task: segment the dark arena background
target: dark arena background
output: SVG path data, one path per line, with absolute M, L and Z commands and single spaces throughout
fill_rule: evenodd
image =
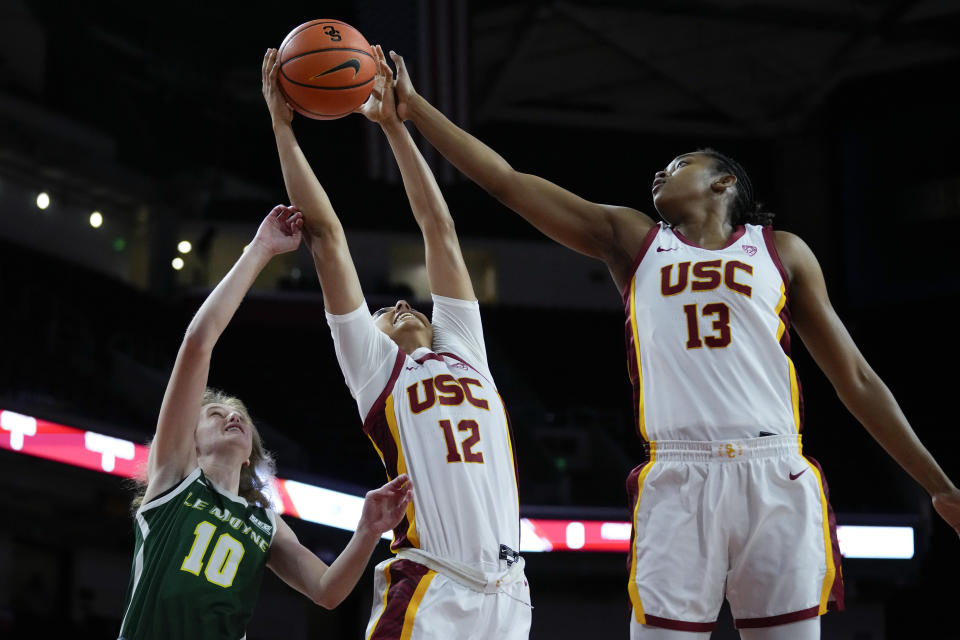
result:
M 406 55 L 416 87 L 453 120 L 495 148 L 519 170 L 539 174 L 593 201 L 629 205 L 655 216 L 649 192 L 653 175 L 679 153 L 710 145 L 738 159 L 751 174 L 759 196 L 777 215 L 775 225 L 804 237 L 821 261 L 833 303 L 865 356 L 894 393 L 922 441 L 956 482 L 960 477 L 957 394 L 960 203 L 960 100 L 960 5 L 952 0 L 697 0 L 526 2 L 434 0 L 253 3 L 6 0 L 0 6 L 0 548 L 0 637 L 117 637 L 133 547 L 130 481 L 116 472 L 127 448 L 149 441 L 173 357 L 194 310 L 241 252 L 267 210 L 286 199 L 260 82 L 261 57 L 295 26 L 315 18 L 338 18 L 359 28 L 370 41 Z M 629 608 L 622 523 L 629 520 L 624 480 L 642 453 L 632 425 L 620 297 L 603 266 L 547 239 L 424 147 L 448 200 L 482 304 L 490 362 L 511 414 L 517 441 L 522 517 L 558 526 L 553 552 L 525 552 L 534 605 L 531 638 L 626 638 Z M 356 496 L 384 482 L 383 468 L 367 439 L 335 359 L 317 281 L 305 247 L 265 269 L 215 350 L 210 382 L 244 399 L 277 459 L 281 478 Z M 903 548 L 878 537 L 908 527 L 905 558 L 857 557 L 852 541 L 843 552 L 848 611 L 823 617 L 824 639 L 954 638 L 960 539 L 934 512 L 923 490 L 892 462 L 842 405 L 826 379 L 796 339 L 794 356 L 806 400 L 804 451 L 822 463 L 841 526 L 872 526 L 880 556 Z M 354 115 L 328 123 L 296 117 L 294 129 L 344 224 L 370 306 L 392 303 L 400 295 L 427 309 L 421 241 L 387 147 L 374 125 Z M 333 612 L 315 606 L 268 573 L 247 638 L 361 638 L 371 607 L 372 575 L 369 569 L 352 595 Z M 328 562 L 343 548 L 350 531 L 286 515 L 301 540 Z M 30 443 L 49 422 L 77 435 L 69 446 L 42 451 Z M 606 551 L 592 524 L 605 522 L 619 544 Z M 100 470 L 79 466 L 83 449 L 103 452 Z M 714 638 L 737 638 L 725 608 Z M 373 561 L 390 555 L 384 540 Z M 676 389 L 696 402 L 697 389 Z

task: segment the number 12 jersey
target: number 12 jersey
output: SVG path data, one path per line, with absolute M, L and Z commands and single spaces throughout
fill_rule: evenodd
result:
M 338 358 L 348 386 L 364 419 L 363 428 L 376 449 L 390 478 L 406 472 L 414 483 L 414 497 L 405 518 L 394 531 L 393 551 L 411 547 L 488 572 L 500 571 L 500 544 L 519 550 L 519 509 L 516 465 L 508 415 L 488 368 L 478 302 L 433 295 L 433 349 L 422 347 L 407 355 L 375 325 L 365 303 L 351 313 L 337 316 L 327 314 Z

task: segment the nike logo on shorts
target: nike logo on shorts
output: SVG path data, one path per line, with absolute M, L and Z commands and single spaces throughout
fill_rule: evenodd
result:
M 795 474 L 793 473 L 789 473 L 789 479 L 791 480 L 795 480 L 807 470 L 808 469 L 804 469 L 799 472 Z

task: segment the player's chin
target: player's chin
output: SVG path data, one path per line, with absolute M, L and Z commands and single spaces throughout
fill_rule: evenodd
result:
M 252 448 L 252 435 L 247 432 L 229 431 L 222 434 L 219 441 L 219 445 L 226 449 L 237 449 L 247 451 Z
M 399 330 L 410 330 L 415 331 L 429 328 L 430 324 L 417 315 L 409 314 L 400 319 L 394 326 Z

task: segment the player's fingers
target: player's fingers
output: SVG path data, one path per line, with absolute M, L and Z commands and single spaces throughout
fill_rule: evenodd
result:
M 381 46 L 377 44 L 377 54 L 378 64 L 384 69 L 384 73 L 388 75 L 392 76 L 392 70 L 387 62 Z
M 391 50 L 390 55 L 397 69 L 398 78 L 407 75 L 404 58 L 395 52 Z
M 374 59 L 376 63 L 376 71 L 378 75 L 383 73 L 385 64 L 384 66 L 382 58 L 377 52 L 380 51 L 380 45 L 375 45 L 373 48 Z
M 384 486 L 387 491 L 395 494 L 413 487 L 409 480 L 409 476 L 406 474 L 400 474 Z
M 394 79 L 394 75 L 393 71 L 387 62 L 382 50 L 379 51 L 379 55 L 383 61 L 384 74 L 389 82 L 392 83 Z
M 265 52 L 262 67 L 262 71 L 266 74 L 269 70 L 273 64 L 275 60 L 275 52 L 272 48 L 268 48 Z

